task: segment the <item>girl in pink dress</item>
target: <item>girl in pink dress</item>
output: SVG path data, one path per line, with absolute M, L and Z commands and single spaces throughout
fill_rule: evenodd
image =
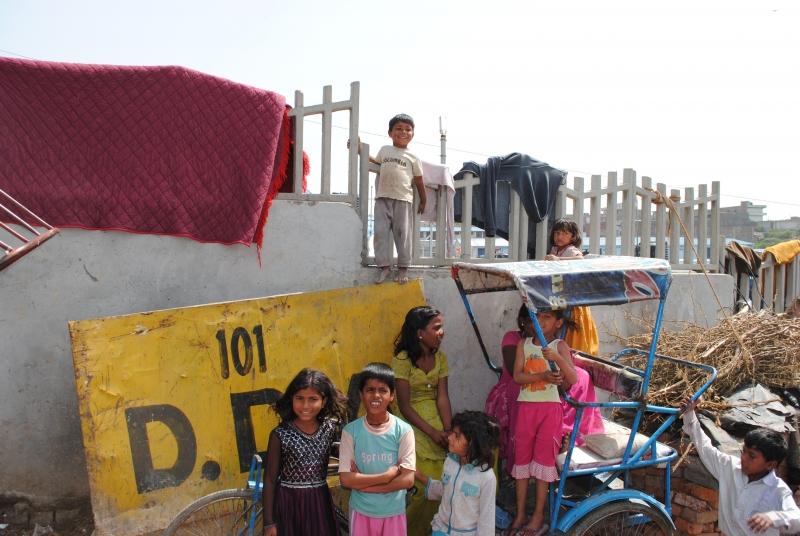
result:
M 505 465 L 505 470 L 509 475 L 514 462 L 514 452 L 513 443 L 517 404 L 520 387 L 513 379 L 513 367 L 518 343 L 524 338 L 534 336 L 534 331 L 527 307 L 523 304 L 519 310 L 517 318 L 518 330 L 510 330 L 504 336 L 501 343 L 501 349 L 503 360 L 503 365 L 500 379 L 490 392 L 485 403 L 485 413 L 496 419 L 500 429 L 499 458 L 499 465 Z

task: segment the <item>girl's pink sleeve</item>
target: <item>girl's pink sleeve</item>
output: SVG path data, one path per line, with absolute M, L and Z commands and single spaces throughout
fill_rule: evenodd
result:
M 522 338 L 519 333 L 519 332 L 515 330 L 511 330 L 506 333 L 503 338 L 501 344 L 501 348 L 504 347 L 511 346 L 516 347 Z
M 562 258 L 574 258 L 579 257 L 577 258 L 583 257 L 581 250 L 574 246 L 570 245 L 564 250 L 560 256 Z

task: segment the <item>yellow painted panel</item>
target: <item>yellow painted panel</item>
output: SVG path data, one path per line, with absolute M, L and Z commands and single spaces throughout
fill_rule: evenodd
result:
M 303 366 L 324 370 L 344 393 L 352 376 L 370 361 L 390 362 L 393 342 L 409 308 L 425 303 L 420 282 L 413 281 L 405 285 L 389 284 L 272 297 L 73 322 L 69 324 L 85 447 L 96 526 L 99 535 L 127 536 L 163 529 L 186 504 L 214 490 L 243 487 L 252 454 L 265 451 L 268 433 L 278 422 L 268 406 Z

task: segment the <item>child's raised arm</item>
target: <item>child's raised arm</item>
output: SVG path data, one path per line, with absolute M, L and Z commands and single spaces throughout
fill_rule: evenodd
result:
M 685 404 L 686 410 L 683 416 L 683 430 L 695 445 L 699 457 L 704 466 L 715 478 L 719 479 L 722 468 L 732 464 L 732 457 L 723 453 L 712 445 L 710 440 L 703 431 L 694 410 L 694 403 L 689 402 Z

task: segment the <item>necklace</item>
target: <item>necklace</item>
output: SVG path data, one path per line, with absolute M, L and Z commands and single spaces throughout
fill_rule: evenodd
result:
M 368 418 L 364 417 L 366 418 L 364 419 L 368 426 L 372 427 L 373 428 L 377 428 L 385 424 L 389 421 L 390 417 L 388 413 L 387 412 L 386 419 L 379 423 L 375 424 L 369 422 Z

